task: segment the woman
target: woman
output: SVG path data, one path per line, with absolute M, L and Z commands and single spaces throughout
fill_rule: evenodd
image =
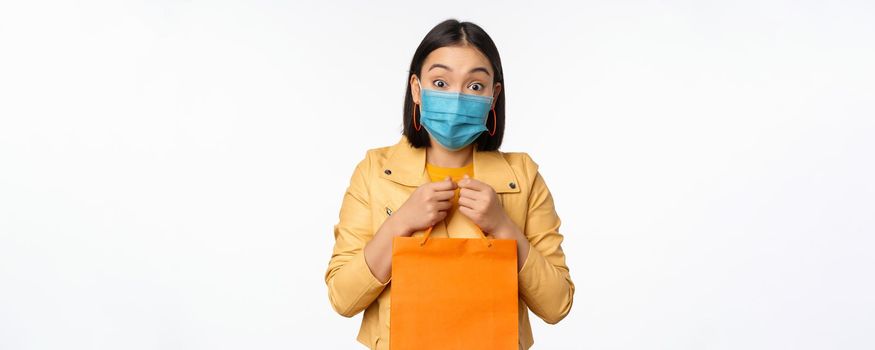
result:
M 508 153 L 497 151 L 502 141 L 505 122 L 504 86 L 503 72 L 497 48 L 484 30 L 473 23 L 448 20 L 439 24 L 428 33 L 415 52 L 410 68 L 403 114 L 403 135 L 396 145 L 369 150 L 356 167 L 342 202 L 338 224 L 334 226 L 335 244 L 325 277 L 332 306 L 342 316 L 351 317 L 365 310 L 357 340 L 373 349 L 388 349 L 392 241 L 395 236 L 420 236 L 432 225 L 432 237 L 480 238 L 477 228 L 496 239 L 516 239 L 518 248 L 519 304 L 519 345 L 522 350 L 533 345 L 528 309 L 548 323 L 555 324 L 567 315 L 572 305 L 574 289 L 561 245 L 563 237 L 558 231 L 560 220 L 554 208 L 552 197 L 535 163 L 526 153 Z

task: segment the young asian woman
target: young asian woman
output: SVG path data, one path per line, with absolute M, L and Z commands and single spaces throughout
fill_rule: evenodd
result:
M 448 20 L 437 25 L 426 35 L 413 55 L 408 77 L 403 113 L 403 134 L 397 144 L 368 150 L 353 172 L 341 206 L 339 221 L 334 227 L 335 243 L 325 278 L 332 307 L 341 315 L 348 317 L 364 312 L 357 340 L 372 349 L 388 349 L 393 237 L 421 236 L 432 226 L 431 237 L 479 238 L 478 228 L 491 237 L 517 240 L 519 288 L 519 349 L 529 349 L 534 342 L 528 314 L 529 310 L 549 324 L 559 323 L 571 310 L 575 290 L 561 245 L 564 236 L 559 233 L 560 222 L 551 194 L 538 166 L 526 152 L 499 152 L 505 128 L 505 93 L 504 74 L 496 44 L 482 28 L 473 23 Z

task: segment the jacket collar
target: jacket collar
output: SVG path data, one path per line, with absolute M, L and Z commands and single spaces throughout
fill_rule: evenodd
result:
M 398 143 L 390 147 L 384 167 L 379 175 L 384 178 L 406 186 L 417 187 L 430 181 L 426 168 L 426 153 L 425 148 L 414 148 L 403 135 Z M 488 184 L 498 193 L 515 193 L 521 190 L 515 174 L 512 168 L 499 151 L 478 151 L 474 150 L 473 157 L 474 178 Z

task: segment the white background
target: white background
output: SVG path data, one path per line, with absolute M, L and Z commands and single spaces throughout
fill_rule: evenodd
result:
M 500 49 L 506 74 L 507 129 L 503 151 L 526 151 L 538 162 L 556 201 L 566 239 L 563 244 L 577 289 L 571 314 L 554 327 L 531 315 L 537 349 L 872 349 L 875 329 L 875 184 L 875 3 L 868 1 L 589 1 L 574 4 L 440 1 L 293 3 L 274 1 L 3 1 L 0 7 L 0 349 L 354 349 L 361 314 L 348 320 L 331 310 L 324 280 L 341 200 L 353 168 L 368 149 L 398 142 L 406 71 L 417 44 L 431 27 L 449 17 L 477 22 L 491 34 Z

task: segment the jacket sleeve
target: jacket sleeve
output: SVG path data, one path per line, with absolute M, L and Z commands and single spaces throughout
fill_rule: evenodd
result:
M 552 196 L 542 176 L 537 170 L 537 165 L 526 155 L 528 163 L 527 169 L 534 177 L 528 199 L 528 211 L 524 231 L 529 241 L 530 249 L 526 259 L 519 273 L 519 288 L 523 298 L 533 313 L 549 324 L 556 324 L 568 314 L 572 306 L 575 286 L 571 279 L 561 244 L 564 236 L 558 232 L 561 222 L 555 210 Z
M 325 276 L 329 299 L 334 310 L 345 317 L 352 317 L 360 312 L 373 302 L 389 282 L 382 283 L 374 276 L 366 262 L 363 248 L 373 237 L 372 223 L 368 191 L 369 157 L 367 156 L 356 167 L 342 201 L 338 222 L 334 227 L 335 242 L 332 255 Z

